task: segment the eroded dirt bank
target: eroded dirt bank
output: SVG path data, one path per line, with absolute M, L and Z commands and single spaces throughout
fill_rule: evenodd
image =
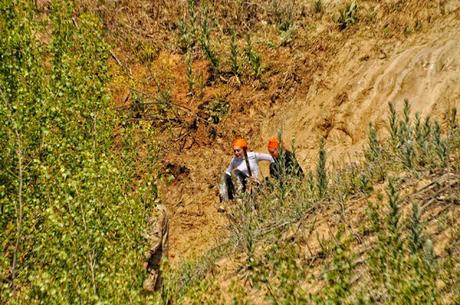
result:
M 355 154 L 366 142 L 369 123 L 374 123 L 381 137 L 388 133 L 383 126 L 387 118 L 388 102 L 394 102 L 397 110 L 401 111 L 404 99 L 409 99 L 413 113 L 440 118 L 447 109 L 460 105 L 460 1 L 448 1 L 443 4 L 443 12 L 430 2 L 424 2 L 424 7 L 418 8 L 414 1 L 398 14 L 386 11 L 372 1 L 362 1 L 362 21 L 344 32 L 339 31 L 330 14 L 308 17 L 314 26 L 300 28 L 294 41 L 283 48 L 274 48 L 270 45 L 276 39 L 269 33 L 254 40 L 263 58 L 264 73 L 261 79 L 242 82 L 226 75 L 213 85 L 205 88 L 200 98 L 188 96 L 185 61 L 182 55 L 161 52 L 149 67 L 134 65 L 130 73 L 143 80 L 143 90 L 155 93 L 161 89 L 157 79 L 165 78 L 172 86 L 171 97 L 181 113 L 184 127 L 173 128 L 163 134 L 166 144 L 163 169 L 174 178 L 160 186 L 162 199 L 167 205 L 170 216 L 170 260 L 174 263 L 203 252 L 225 238 L 225 216 L 217 212 L 217 185 L 231 155 L 230 143 L 237 135 L 248 138 L 252 149 L 266 151 L 265 141 L 281 130 L 287 143 L 294 141 L 299 161 L 305 170 L 314 168 L 320 136 L 326 138 L 330 163 L 351 160 L 361 157 Z M 216 100 L 225 100 L 229 108 L 227 114 L 215 125 L 200 116 L 205 106 Z M 207 76 L 209 63 L 198 58 L 193 64 L 194 74 Z M 128 93 L 120 87 L 116 93 L 120 96 L 120 103 L 131 102 Z M 341 2 L 325 1 L 327 11 L 336 12 Z M 380 19 L 375 25 L 363 15 L 375 12 Z M 394 24 L 393 29 L 396 34 L 384 33 L 385 23 Z M 419 18 L 424 18 L 423 26 L 415 32 L 414 25 Z M 400 29 L 404 24 L 412 24 L 407 33 Z M 435 11 L 435 17 L 428 16 Z
M 380 136 L 384 137 L 388 132 L 382 127 L 387 120 L 388 103 L 395 103 L 397 111 L 402 112 L 404 99 L 408 99 L 413 113 L 419 112 L 422 117 L 430 116 L 439 117 L 449 109 L 460 105 L 460 37 L 458 22 L 452 21 L 435 30 L 388 47 L 389 50 L 380 49 L 376 52 L 371 51 L 375 46 L 375 41 L 348 41 L 336 57 L 324 78 L 317 79 L 305 96 L 300 96 L 286 105 L 273 110 L 273 117 L 262 124 L 262 134 L 275 134 L 278 128 L 282 128 L 287 139 L 295 138 L 298 149 L 298 153 L 301 161 L 307 166 L 315 156 L 314 152 L 319 136 L 324 136 L 327 140 L 330 155 L 335 159 L 340 159 L 344 153 L 351 153 L 359 149 L 367 138 L 369 122 L 376 126 Z

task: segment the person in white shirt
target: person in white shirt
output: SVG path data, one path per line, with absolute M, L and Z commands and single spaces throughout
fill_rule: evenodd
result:
M 230 163 L 226 170 L 219 192 L 221 202 L 235 198 L 236 192 L 242 192 L 246 191 L 246 186 L 248 178 L 258 181 L 260 172 L 258 162 L 265 161 L 274 162 L 273 157 L 269 154 L 248 151 L 248 145 L 246 140 L 240 138 L 235 140 L 234 139 L 232 147 L 234 155 L 230 162 Z M 236 177 L 238 187 L 236 190 L 232 178 L 232 176 Z M 221 210 L 222 206 L 218 209 Z

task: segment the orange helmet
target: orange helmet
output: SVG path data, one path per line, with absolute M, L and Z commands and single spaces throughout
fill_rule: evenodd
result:
M 238 138 L 233 141 L 233 147 L 239 147 L 245 149 L 247 149 L 248 145 L 247 141 L 246 140 L 242 138 Z
M 272 149 L 278 149 L 280 145 L 279 140 L 275 137 L 269 139 L 268 144 L 267 146 L 269 150 Z

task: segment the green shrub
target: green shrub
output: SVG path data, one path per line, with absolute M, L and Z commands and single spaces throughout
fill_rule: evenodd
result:
M 358 7 L 355 1 L 351 1 L 353 2 L 348 3 L 343 9 L 339 11 L 339 17 L 337 18 L 337 22 L 339 26 L 340 30 L 344 30 L 350 26 L 358 21 L 357 13 L 358 9 Z
M 368 148 L 365 153 L 365 156 L 368 161 L 372 162 L 378 160 L 381 156 L 382 152 L 382 148 L 378 140 L 377 132 L 375 128 L 374 128 L 372 124 L 369 124 L 368 143 Z
M 294 20 L 294 9 L 295 4 L 293 0 L 283 1 L 275 0 L 271 2 L 271 11 L 278 29 L 283 32 L 287 31 L 293 26 Z
M 193 95 L 194 93 L 194 82 L 195 84 L 193 73 L 193 56 L 191 50 L 188 50 L 186 54 L 186 75 L 187 79 L 188 87 L 189 94 Z
M 201 114 L 202 113 L 203 118 L 207 120 L 208 122 L 216 124 L 220 123 L 227 114 L 230 108 L 230 106 L 228 102 L 224 99 L 220 97 L 216 97 L 216 98 L 210 101 L 203 104 L 198 107 L 202 110 Z
M 246 57 L 249 63 L 252 70 L 253 74 L 256 78 L 260 78 L 262 71 L 262 65 L 261 58 L 260 54 L 255 51 L 253 47 L 250 35 L 246 35 L 246 45 L 244 50 L 245 52 Z
M 0 87 L 9 89 L 0 91 L 0 120 L 7 123 L 0 125 L 1 145 L 6 148 L 0 152 L 2 165 L 0 176 L 4 187 L 0 199 L 6 211 L 2 216 L 1 225 L 2 263 L 9 262 L 1 278 L 2 303 L 11 304 L 94 304 L 99 303 L 122 304 L 137 302 L 143 298 L 136 290 L 141 286 L 144 272 L 140 263 L 145 244 L 142 234 L 147 215 L 157 201 L 153 173 L 139 180 L 135 167 L 138 157 L 135 150 L 116 152 L 112 151 L 114 142 L 113 133 L 121 119 L 113 112 L 107 89 L 108 75 L 108 57 L 107 46 L 103 40 L 101 23 L 95 16 L 88 14 L 74 16 L 71 4 L 65 1 L 53 1 L 49 23 L 42 27 L 31 17 L 34 12 L 30 1 L 0 1 L 0 27 L 9 29 L 0 33 L 2 48 L 0 52 Z M 39 30 L 51 34 L 51 43 L 37 39 Z M 130 137 L 122 140 L 133 146 L 134 139 Z M 153 154 L 155 147 L 147 147 Z M 149 140 L 143 144 L 149 146 Z
M 317 14 L 321 13 L 323 10 L 323 4 L 322 0 L 312 0 L 313 11 Z

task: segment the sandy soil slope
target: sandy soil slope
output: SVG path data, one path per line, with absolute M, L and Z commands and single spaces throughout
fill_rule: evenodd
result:
M 262 129 L 262 134 L 276 134 L 276 129 L 281 127 L 287 139 L 295 138 L 300 160 L 304 165 L 308 165 L 316 155 L 311 150 L 317 146 L 319 136 L 326 137 L 331 158 L 336 159 L 343 157 L 344 152 L 352 153 L 361 147 L 367 136 L 369 122 L 375 124 L 381 136 L 387 132 L 381 128 L 387 119 L 389 101 L 395 103 L 397 111 L 402 111 L 404 99 L 409 100 L 413 114 L 418 111 L 422 117 L 429 115 L 438 117 L 449 108 L 460 107 L 460 30 L 458 23 L 453 22 L 438 32 L 411 39 L 397 46 L 388 55 L 382 48 L 376 58 L 370 58 L 369 54 L 373 41 L 359 42 L 351 41 L 345 45 L 327 74 L 326 80 L 318 79 L 305 97 L 300 97 L 282 108 L 274 111 L 275 115 Z M 327 85 L 320 85 L 325 81 Z

